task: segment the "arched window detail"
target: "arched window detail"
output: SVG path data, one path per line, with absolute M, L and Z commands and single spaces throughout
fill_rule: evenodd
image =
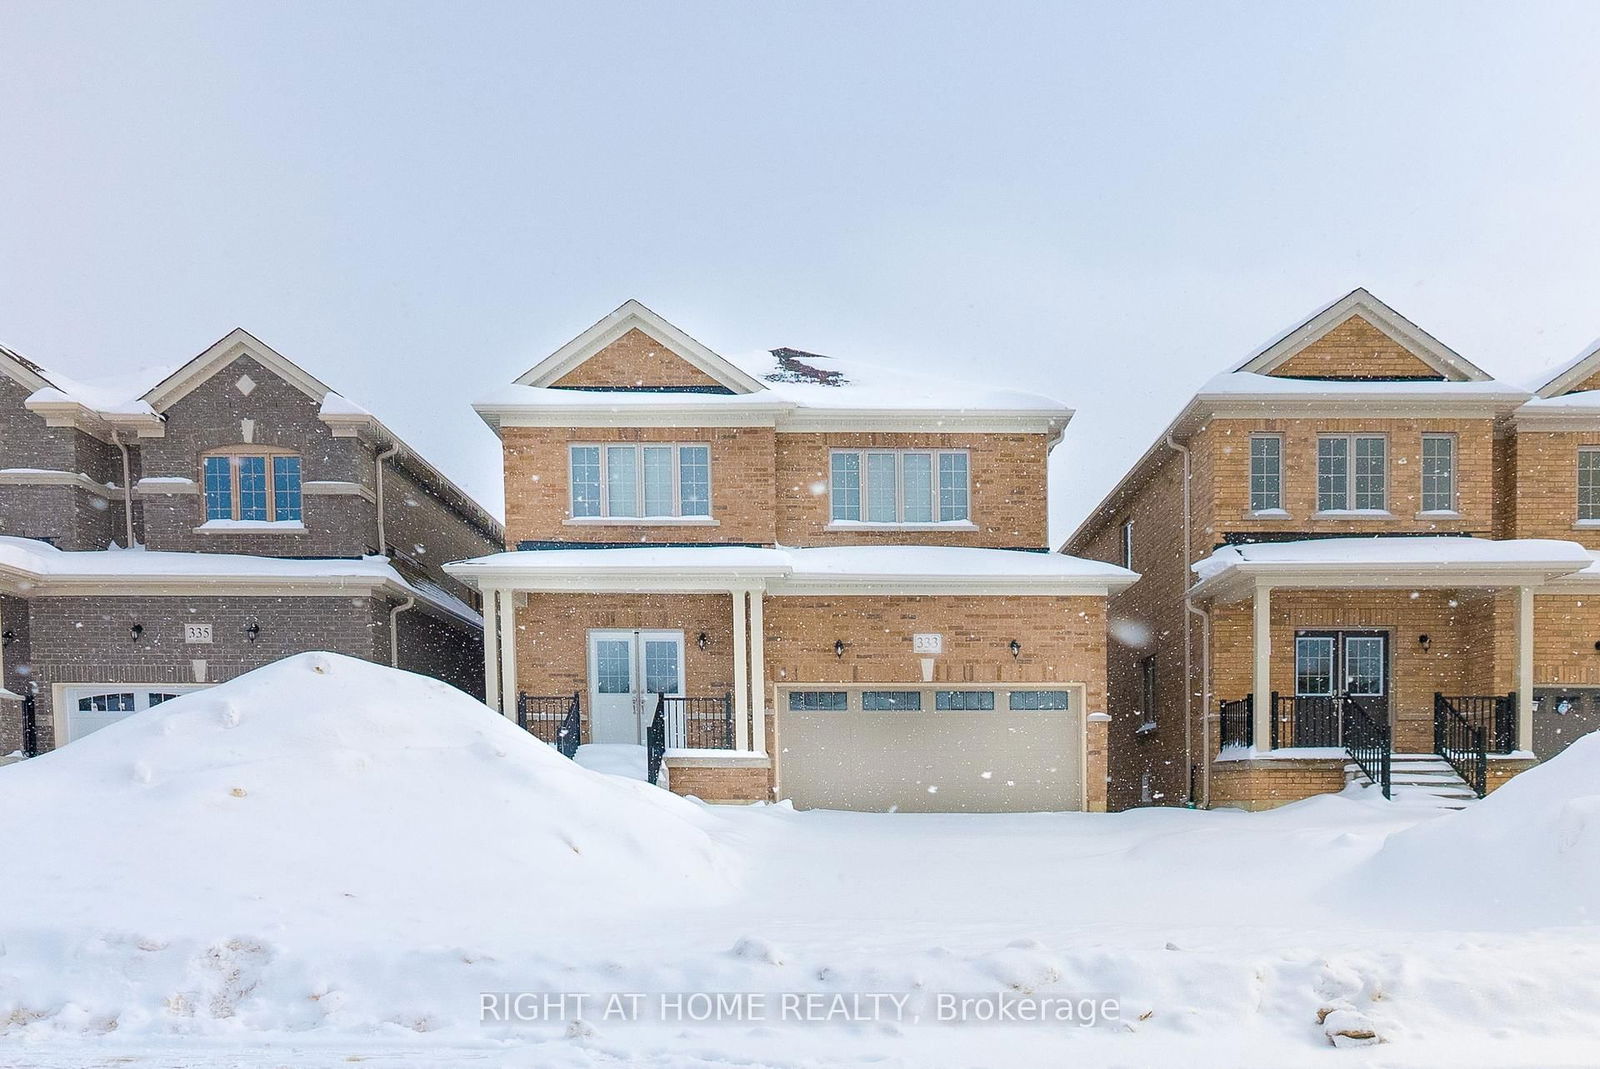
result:
M 302 519 L 301 457 L 288 451 L 256 446 L 241 446 L 209 453 L 202 458 L 205 521 L 240 521 L 270 523 L 300 523 Z

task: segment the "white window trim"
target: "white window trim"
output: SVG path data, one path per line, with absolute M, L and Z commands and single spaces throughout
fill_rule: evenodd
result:
M 719 526 L 713 510 L 704 515 L 682 515 L 682 491 L 681 448 L 705 448 L 707 457 L 707 509 L 714 510 L 715 492 L 713 453 L 709 441 L 678 441 L 602 442 L 587 441 L 568 443 L 568 506 L 564 526 Z M 608 450 L 613 448 L 632 448 L 635 452 L 635 497 L 641 514 L 636 516 L 610 516 L 608 469 Z M 666 515 L 643 515 L 645 499 L 645 469 L 643 453 L 644 448 L 669 448 L 672 456 L 671 488 L 673 513 Z M 573 476 L 573 453 L 580 448 L 597 448 L 599 459 L 599 504 L 601 511 L 599 516 L 576 516 L 575 511 L 576 482 Z
M 1246 515 L 1254 517 L 1277 518 L 1288 518 L 1288 513 L 1284 505 L 1285 498 L 1284 475 L 1284 434 L 1276 432 L 1254 432 L 1250 436 L 1247 458 L 1247 506 Z M 1278 443 L 1277 466 L 1277 505 L 1258 509 L 1254 506 L 1254 443 L 1258 440 L 1272 440 Z
M 1419 454 L 1418 492 L 1419 516 L 1435 516 L 1440 517 L 1459 516 L 1459 448 L 1458 435 L 1453 432 L 1431 432 L 1423 432 L 1420 437 Z M 1432 439 L 1449 441 L 1450 451 L 1449 484 L 1449 505 L 1444 508 L 1426 508 L 1426 486 L 1427 442 Z
M 1314 470 L 1314 500 L 1317 510 L 1312 514 L 1317 517 L 1394 518 L 1389 506 L 1392 495 L 1390 473 L 1391 450 L 1388 435 L 1380 432 L 1350 432 L 1346 433 L 1320 433 L 1316 435 L 1317 447 Z M 1383 486 L 1385 507 L 1381 508 L 1352 508 L 1355 495 L 1356 440 L 1377 439 L 1384 442 Z M 1321 443 L 1326 440 L 1342 439 L 1347 442 L 1343 497 L 1346 507 L 1327 509 L 1321 508 Z
M 1574 529 L 1585 529 L 1600 526 L 1600 517 L 1582 517 L 1582 457 L 1586 454 L 1600 455 L 1600 446 L 1579 445 L 1576 450 L 1574 472 Z
M 885 448 L 860 447 L 856 448 L 834 447 L 829 450 L 827 475 L 828 495 L 828 528 L 838 530 L 979 530 L 973 519 L 971 452 L 966 448 L 920 447 Z M 925 454 L 931 457 L 930 469 L 932 513 L 936 518 L 942 510 L 939 457 L 948 454 L 960 454 L 966 458 L 964 490 L 966 517 L 961 520 L 939 521 L 880 521 L 867 519 L 869 489 L 866 457 L 870 454 L 894 454 L 896 458 L 895 481 L 895 508 L 897 516 L 903 515 L 905 502 L 904 469 L 900 458 L 907 454 Z M 858 520 L 837 519 L 834 507 L 834 458 L 841 454 L 857 456 L 860 513 L 862 518 Z
M 198 487 L 202 523 L 191 529 L 196 533 L 301 533 L 305 531 L 305 466 L 303 456 L 292 450 L 258 446 L 254 449 L 244 447 L 207 451 L 200 458 L 200 480 Z M 246 520 L 239 518 L 241 486 L 239 463 L 242 458 L 262 458 L 265 464 L 267 520 Z M 300 518 L 291 520 L 277 520 L 276 460 L 291 457 L 299 462 L 299 482 Z M 227 459 L 232 516 L 226 518 L 210 516 L 206 479 L 206 465 L 210 459 Z

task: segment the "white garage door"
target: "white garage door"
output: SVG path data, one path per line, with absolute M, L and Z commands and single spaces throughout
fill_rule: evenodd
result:
M 1065 811 L 1083 809 L 1083 748 L 1082 688 L 1078 686 L 980 687 L 895 686 L 849 687 L 819 685 L 782 688 L 777 715 L 779 794 L 799 808 L 828 808 L 860 811 L 981 812 Z
M 65 725 L 65 735 L 57 740 L 59 745 L 72 741 L 125 718 L 136 712 L 155 707 L 163 702 L 198 689 L 204 689 L 204 685 L 152 684 L 118 684 L 114 685 L 78 685 L 62 688 L 59 708 L 64 714 L 61 718 Z

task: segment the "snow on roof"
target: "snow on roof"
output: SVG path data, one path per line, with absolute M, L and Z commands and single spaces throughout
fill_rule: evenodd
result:
M 1245 372 L 1225 372 L 1212 378 L 1197 392 L 1197 398 L 1220 398 L 1304 396 L 1323 400 L 1370 397 L 1392 398 L 1475 397 L 1520 401 L 1528 398 L 1528 391 L 1507 382 L 1493 379 L 1478 381 L 1418 380 L 1331 380 L 1294 378 Z
M 1421 536 L 1413 537 L 1348 537 L 1228 546 L 1215 551 L 1191 567 L 1202 582 L 1244 565 L 1260 565 L 1287 570 L 1297 567 L 1347 565 L 1371 568 L 1435 565 L 1446 566 L 1477 565 L 1569 566 L 1572 571 L 1591 566 L 1594 558 L 1581 545 L 1569 541 L 1549 539 L 1496 540 L 1448 536 Z
M 331 391 L 323 397 L 320 408 L 320 415 L 340 415 L 373 416 L 370 410 L 342 395 Z
M 54 387 L 36 391 L 28 400 L 38 402 L 65 402 L 76 403 L 95 412 L 111 415 L 150 415 L 154 410 L 141 399 L 149 389 L 172 373 L 176 366 L 148 366 L 86 379 L 78 379 L 41 367 L 38 372 Z
M 1532 412 L 1557 414 L 1565 412 L 1577 414 L 1600 413 L 1600 390 L 1589 390 L 1549 397 L 1534 397 L 1527 401 L 1520 409 Z
M 722 546 L 688 547 L 629 547 L 613 548 L 559 549 L 513 551 L 454 563 L 446 569 L 469 582 L 475 575 L 512 574 L 529 579 L 645 575 L 758 577 L 799 583 L 828 581 L 882 583 L 948 580 L 973 582 L 1076 582 L 1123 587 L 1138 579 L 1136 573 L 1111 564 L 1053 553 L 1018 550 L 936 546 L 866 546 L 805 548 Z
M 481 616 L 466 603 L 431 582 L 406 580 L 383 556 L 354 559 L 291 559 L 235 554 L 152 551 L 140 548 L 79 551 L 64 551 L 39 540 L 0 535 L 0 567 L 25 574 L 32 583 L 47 584 L 52 580 L 89 581 L 232 580 L 280 580 L 286 583 L 308 580 L 390 583 L 466 621 L 481 624 Z

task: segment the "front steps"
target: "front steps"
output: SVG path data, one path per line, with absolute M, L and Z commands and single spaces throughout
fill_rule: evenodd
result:
M 1391 757 L 1391 782 L 1393 798 L 1398 801 L 1441 809 L 1460 810 L 1479 799 L 1468 785 L 1443 758 L 1431 753 L 1394 753 Z M 1370 788 L 1371 782 L 1355 763 L 1345 764 L 1346 783 L 1359 783 Z

